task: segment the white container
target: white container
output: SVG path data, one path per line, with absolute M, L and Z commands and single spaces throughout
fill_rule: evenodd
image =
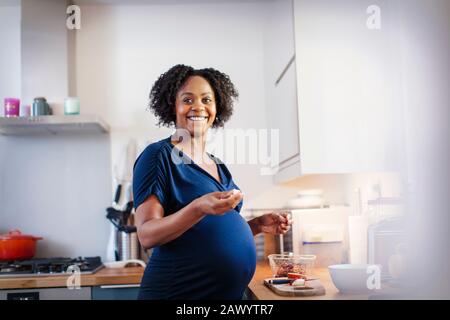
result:
M 331 206 L 330 208 L 314 209 L 307 209 L 291 210 L 293 223 L 292 228 L 292 251 L 296 254 L 300 254 L 304 253 L 303 241 L 309 238 L 310 239 L 315 237 L 314 233 L 311 233 L 311 226 L 319 226 L 322 231 L 322 239 L 318 241 L 326 242 L 342 240 L 343 256 L 343 262 L 347 262 L 346 253 L 348 249 L 348 241 L 347 236 L 348 232 L 347 228 L 348 218 L 351 213 L 351 208 L 348 206 Z M 341 235 L 343 239 L 334 240 L 336 235 L 336 226 L 341 226 L 342 228 Z
M 339 224 L 329 225 L 314 224 L 312 225 L 305 225 L 303 233 L 302 254 L 309 254 L 316 255 L 316 266 L 323 267 L 327 267 L 334 264 L 339 264 L 343 262 L 344 249 L 343 238 L 344 240 L 343 234 L 344 226 Z
M 367 216 L 349 216 L 348 219 L 349 245 L 349 258 L 351 264 L 367 264 L 367 233 L 368 225 L 369 221 Z
M 67 115 L 76 115 L 80 114 L 80 102 L 79 98 L 75 97 L 68 97 L 65 99 L 64 106 L 64 114 Z
M 339 265 L 333 265 L 328 267 L 333 283 L 338 290 L 343 293 L 365 293 L 374 290 L 380 289 L 380 276 L 376 274 L 376 270 L 381 270 L 381 267 L 376 265 L 362 264 L 343 264 Z
M 325 242 L 320 243 L 303 243 L 303 250 L 302 254 L 309 255 L 316 255 L 316 261 L 315 265 L 318 267 L 327 267 L 331 265 L 337 264 L 341 264 L 343 261 L 343 242 L 333 242 L 329 243 Z
M 289 200 L 287 202 L 285 205 L 285 208 L 294 209 L 317 208 L 323 208 L 324 204 L 324 200 L 322 196 L 324 190 L 318 189 L 311 189 L 307 190 L 302 190 L 298 192 L 297 197 Z

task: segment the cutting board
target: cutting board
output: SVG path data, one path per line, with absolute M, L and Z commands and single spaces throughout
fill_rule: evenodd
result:
M 296 287 L 289 284 L 273 284 L 268 281 L 275 278 L 269 278 L 264 280 L 264 285 L 271 289 L 275 293 L 282 296 L 318 296 L 325 295 L 325 289 L 321 283 L 319 279 L 307 281 L 305 287 Z

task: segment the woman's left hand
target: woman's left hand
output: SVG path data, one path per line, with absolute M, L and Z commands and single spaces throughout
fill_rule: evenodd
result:
M 280 212 L 276 213 L 272 212 L 263 215 L 258 218 L 258 224 L 261 231 L 267 233 L 274 235 L 278 235 L 287 233 L 291 227 L 292 223 L 291 217 L 289 212 Z

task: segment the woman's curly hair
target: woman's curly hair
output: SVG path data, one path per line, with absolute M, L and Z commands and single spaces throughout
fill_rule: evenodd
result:
M 213 123 L 212 128 L 223 127 L 225 122 L 230 118 L 233 112 L 233 99 L 237 99 L 239 94 L 228 75 L 212 68 L 199 69 L 195 69 L 190 66 L 179 64 L 174 66 L 166 72 L 162 74 L 154 84 L 150 92 L 149 99 L 150 97 L 149 107 L 159 120 L 158 124 L 169 127 L 176 123 L 176 116 L 175 109 L 176 95 L 179 90 L 190 76 L 200 76 L 207 80 L 214 91 L 216 106 L 216 118 Z

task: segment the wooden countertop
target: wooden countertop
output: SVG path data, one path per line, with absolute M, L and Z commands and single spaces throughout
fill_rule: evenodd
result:
M 145 268 L 139 267 L 115 268 L 105 268 L 105 267 L 93 274 L 81 274 L 80 281 L 81 286 L 119 285 L 128 284 L 140 284 L 141 279 Z M 69 276 L 58 275 L 56 276 L 28 277 L 6 278 L 0 278 L 0 290 L 5 289 L 43 288 L 53 287 L 66 287 Z
M 396 293 L 395 289 L 388 287 L 382 285 L 382 290 L 377 290 L 377 292 L 366 294 L 341 294 L 332 282 L 330 275 L 327 268 L 318 268 L 314 269 L 314 275 L 319 277 L 322 284 L 325 288 L 326 294 L 322 296 L 294 297 L 279 296 L 263 284 L 264 279 L 272 277 L 272 272 L 268 262 L 258 262 L 254 276 L 249 285 L 248 288 L 253 299 L 260 300 L 367 300 L 371 295 L 380 294 L 394 294 Z

